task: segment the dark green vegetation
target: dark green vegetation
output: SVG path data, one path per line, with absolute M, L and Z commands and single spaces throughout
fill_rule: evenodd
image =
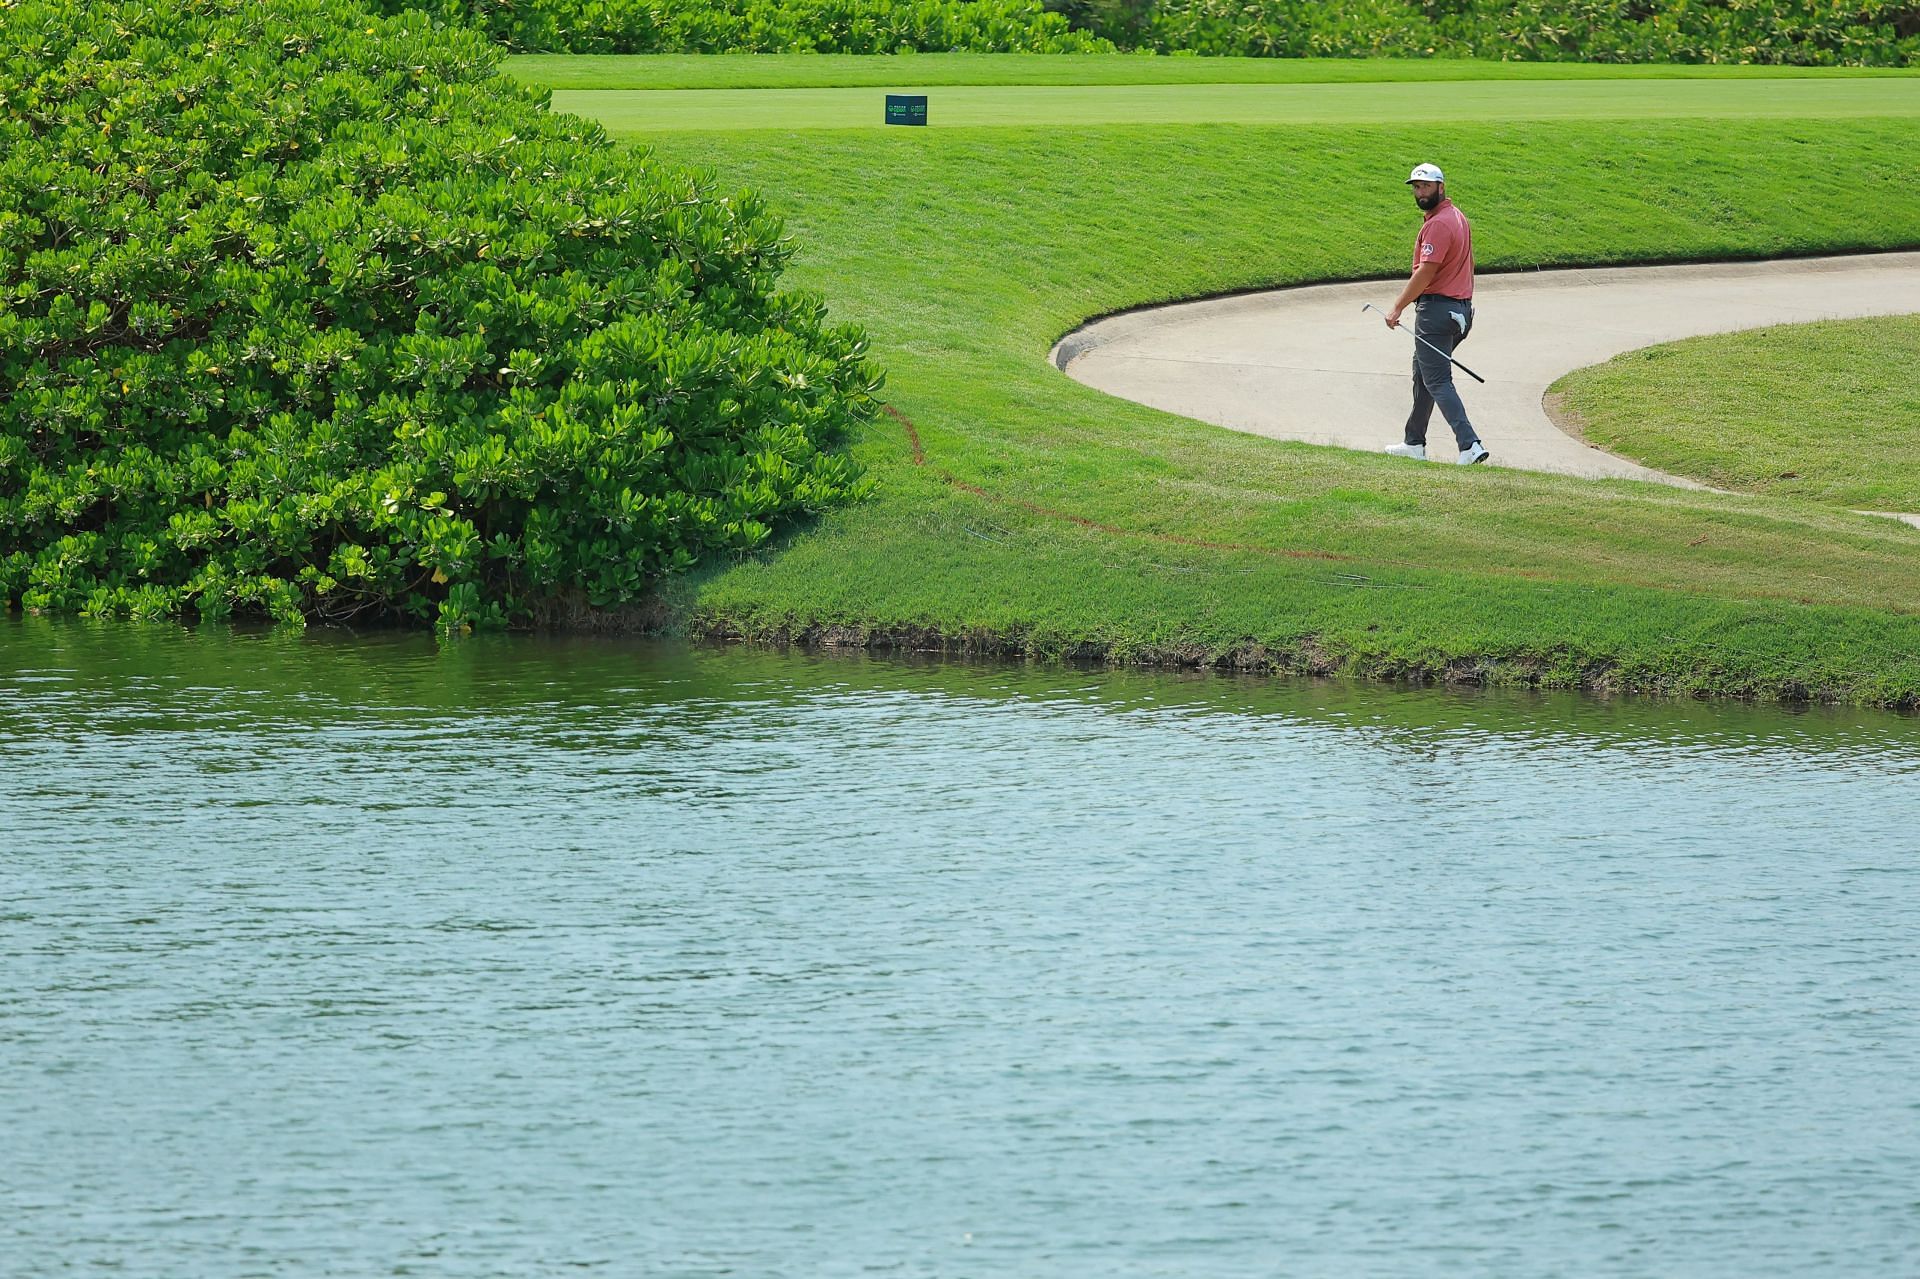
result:
M 1251 667 L 1911 704 L 1920 696 L 1920 532 L 1826 506 L 1503 471 L 1397 466 L 1390 459 L 1240 436 L 1103 396 L 1064 378 L 1042 358 L 1052 341 L 1090 316 L 1156 301 L 1269 284 L 1402 275 L 1415 215 L 1398 180 L 1415 157 L 1445 160 L 1488 268 L 1744 257 L 1912 246 L 1920 242 L 1920 206 L 1903 153 L 1911 122 L 1866 116 L 1840 122 L 1602 120 L 1401 127 L 1099 127 L 961 130 L 674 133 L 655 138 L 660 153 L 775 192 L 804 248 L 793 271 L 875 335 L 894 407 L 916 428 L 923 462 L 902 420 L 877 420 L 856 438 L 880 494 L 740 563 L 711 567 L 676 588 L 676 600 L 706 632 L 1124 660 L 1244 664 Z M 1767 199 L 1752 199 L 1751 156 L 1768 156 Z
M 372 0 L 376 8 L 389 13 L 422 10 L 451 25 L 472 24 L 514 50 L 586 53 L 708 53 L 809 52 L 827 54 L 888 54 L 911 51 L 1073 53 L 1112 51 L 1113 45 L 1098 36 L 1071 27 L 1064 16 L 1046 11 L 1038 0 L 521 0 Z
M 864 491 L 849 460 L 821 448 L 870 411 L 874 382 L 859 333 L 826 325 L 817 299 L 774 291 L 788 251 L 778 223 L 752 195 L 722 197 L 687 174 L 607 145 L 597 125 L 539 110 L 535 96 L 493 71 L 497 50 L 473 32 L 435 30 L 423 15 L 381 20 L 345 0 L 79 5 L 30 0 L 5 9 L 0 42 L 0 601 L 42 611 L 137 616 L 422 617 L 448 628 L 518 620 L 576 602 L 617 606 L 706 553 L 759 546 L 780 517 L 822 508 Z
M 456 0 L 379 0 L 388 11 L 419 7 L 453 22 L 474 22 L 515 50 L 590 53 L 820 52 L 853 54 L 922 51 L 1088 52 L 1099 48 L 1219 56 L 1463 58 L 1562 62 L 1902 66 L 1920 62 L 1920 0 L 1597 0 L 1240 0 L 1048 0 L 1044 10 L 1038 0 L 525 0 L 521 3 Z
M 1864 509 L 1920 512 L 1920 316 L 1774 327 L 1647 348 L 1564 378 L 1555 388 L 1587 437 L 1610 450 L 1723 488 L 1810 499 Z
M 1814 65 L 1912 65 L 1920 56 L 1920 5 L 1913 0 L 1778 0 L 1763 4 L 1733 0 L 1343 0 L 1338 4 L 1314 0 L 1052 0 L 1052 6 L 1125 48 L 1210 55 L 1467 57 L 1594 62 L 1748 63 Z

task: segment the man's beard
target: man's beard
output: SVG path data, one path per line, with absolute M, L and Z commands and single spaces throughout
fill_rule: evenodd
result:
M 1439 192 L 1435 192 L 1429 195 L 1415 197 L 1417 206 L 1424 211 L 1430 211 L 1438 206 L 1444 196 Z

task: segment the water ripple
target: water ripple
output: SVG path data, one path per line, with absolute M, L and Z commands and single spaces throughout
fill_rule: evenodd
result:
M 0 1272 L 283 1273 L 1026 1276 L 1889 1274 L 1920 1270 L 1920 995 L 1915 894 L 1920 722 L 1895 716 L 1129 674 L 845 661 L 580 641 L 485 641 L 441 651 L 414 636 L 283 636 L 12 622 L 0 627 Z

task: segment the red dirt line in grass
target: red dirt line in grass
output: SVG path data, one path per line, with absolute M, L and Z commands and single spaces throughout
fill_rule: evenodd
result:
M 1224 551 L 1235 551 L 1302 559 L 1350 562 L 1357 557 L 1328 552 L 1295 550 L 1250 544 L 1220 542 L 1169 534 L 1160 534 L 1122 528 L 1022 500 L 1003 496 L 962 480 L 941 468 L 934 468 L 936 474 L 949 485 L 989 501 L 1011 505 L 1038 515 L 1071 523 L 1077 526 L 1115 536 L 1142 537 L 1161 543 Z M 882 405 L 883 410 L 904 427 L 911 447 L 914 466 L 926 466 L 926 459 L 917 430 L 911 419 L 891 405 Z
M 925 455 L 914 423 L 904 414 L 891 405 L 882 405 L 883 411 L 903 425 L 911 447 L 913 463 L 917 466 L 925 466 Z

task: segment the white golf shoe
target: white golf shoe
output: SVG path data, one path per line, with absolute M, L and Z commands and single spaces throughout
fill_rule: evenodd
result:
M 1468 465 L 1484 462 L 1490 457 L 1490 453 L 1480 441 L 1476 440 L 1470 447 L 1460 453 L 1457 460 L 1459 465 Z
M 1386 446 L 1384 451 L 1389 455 L 1420 460 L 1426 460 L 1426 450 L 1424 445 L 1404 444 Z

